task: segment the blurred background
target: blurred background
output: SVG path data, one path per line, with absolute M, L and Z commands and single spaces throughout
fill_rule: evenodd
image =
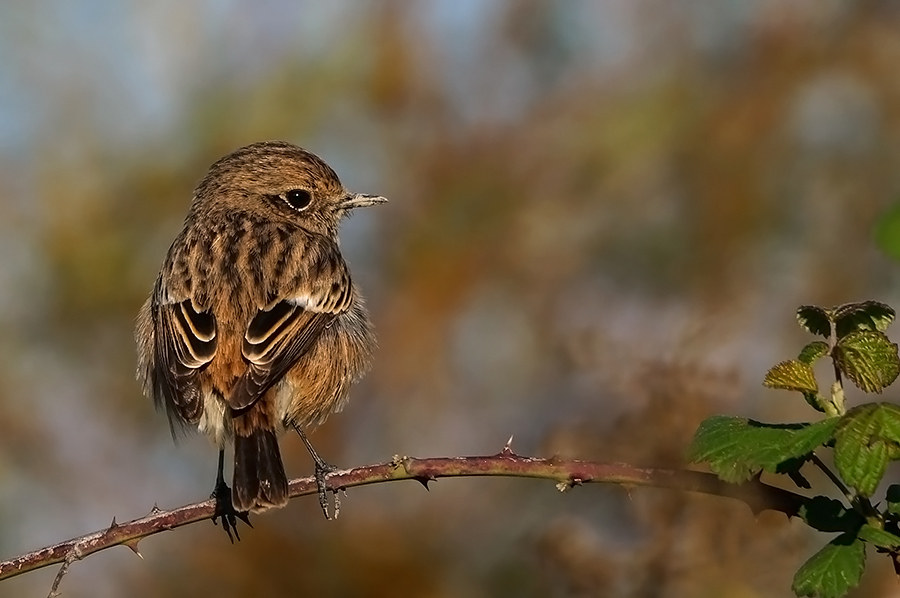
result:
M 288 139 L 324 157 L 351 190 L 388 196 L 391 204 L 356 214 L 342 229 L 343 251 L 368 299 L 381 342 L 373 371 L 353 392 L 348 408 L 314 432 L 311 439 L 328 460 L 342 467 L 387 461 L 392 455 L 439 456 L 498 452 L 511 433 L 518 453 L 678 468 L 697 423 L 714 412 L 800 422 L 817 416 L 796 396 L 760 387 L 767 367 L 796 353 L 808 339 L 793 320 L 796 306 L 878 299 L 900 307 L 899 270 L 873 242 L 873 226 L 900 194 L 900 2 L 817 0 L 738 2 L 650 0 L 570 1 L 192 1 L 37 0 L 0 3 L 0 559 L 129 519 L 206 498 L 214 482 L 216 449 L 199 435 L 173 444 L 166 421 L 134 383 L 133 320 L 186 213 L 192 190 L 212 161 L 242 145 L 262 139 Z M 740 502 L 655 489 L 589 486 L 561 495 L 550 482 L 510 479 L 446 479 L 430 485 L 395 483 L 351 490 L 337 522 L 326 522 L 312 496 L 257 518 L 235 546 L 208 521 L 142 541 L 143 561 L 122 547 L 75 564 L 61 586 L 66 597 L 161 596 L 503 596 L 724 597 L 789 596 L 792 572 L 825 541 L 773 512 L 754 517 Z M 873 554 L 859 596 L 900 596 L 888 559 Z M 0 596 L 44 596 L 56 572 L 56 566 L 0 583 Z M 282 444 L 290 477 L 309 475 L 313 465 L 293 434 Z M 828 490 L 827 481 L 809 472 L 816 489 Z M 851 388 L 850 403 L 866 398 Z

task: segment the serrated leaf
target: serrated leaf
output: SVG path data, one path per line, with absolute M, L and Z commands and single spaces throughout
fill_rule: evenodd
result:
M 797 360 L 786 360 L 772 367 L 767 373 L 763 383 L 765 387 L 813 393 L 818 393 L 818 388 L 812 368 L 807 364 Z
M 882 332 L 867 330 L 848 333 L 838 342 L 833 353 L 835 361 L 842 372 L 858 387 L 865 392 L 879 393 L 887 386 L 894 382 L 900 372 L 900 357 L 898 357 L 898 345 L 891 342 Z
M 864 301 L 866 314 L 871 318 L 875 327 L 874 329 L 878 331 L 884 332 L 896 318 L 896 311 L 891 307 L 884 303 L 876 301 Z
M 868 542 L 877 547 L 888 549 L 895 549 L 900 548 L 900 536 L 878 527 L 868 524 L 864 524 L 860 529 L 858 533 L 859 538 Z
M 884 332 L 894 319 L 896 314 L 891 307 L 883 303 L 875 301 L 866 301 L 855 303 L 850 303 L 832 309 L 836 330 L 837 337 L 841 338 L 853 332 L 866 330 Z
M 724 416 L 714 416 L 701 423 L 695 435 L 689 450 L 689 459 L 693 462 L 708 462 L 712 471 L 725 481 L 736 483 L 749 479 L 764 469 L 771 473 L 784 473 L 782 466 L 791 466 L 791 460 L 808 455 L 816 448 L 831 440 L 840 418 L 830 418 L 811 424 L 766 424 L 743 418 Z
M 797 319 L 799 324 L 810 333 L 828 338 L 831 333 L 831 319 L 828 311 L 818 306 L 801 306 L 797 311 Z
M 826 533 L 841 532 L 852 534 L 856 534 L 865 523 L 865 519 L 857 512 L 852 509 L 848 509 L 841 501 L 823 496 L 816 496 L 806 501 L 798 511 L 798 516 L 812 528 Z
M 865 567 L 865 544 L 853 535 L 844 533 L 837 537 L 809 559 L 797 572 L 794 577 L 792 588 L 796 595 L 801 597 L 840 598 L 858 584 Z
M 828 353 L 828 344 L 823 341 L 812 341 L 803 348 L 798 357 L 798 360 L 808 365 L 812 365 L 816 361 Z
M 840 422 L 835 431 L 834 461 L 843 480 L 864 496 L 870 496 L 874 493 L 884 474 L 887 464 L 891 460 L 900 458 L 900 407 L 887 403 L 859 405 L 840 418 Z

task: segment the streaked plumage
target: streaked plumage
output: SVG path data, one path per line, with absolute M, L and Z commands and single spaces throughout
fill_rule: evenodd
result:
M 322 422 L 329 414 L 344 407 L 351 386 L 367 369 L 375 338 L 364 305 L 339 250 L 337 232 L 339 220 L 353 208 L 384 202 L 382 198 L 347 193 L 336 175 L 319 157 L 286 142 L 261 142 L 240 149 L 214 163 L 197 188 L 183 228 L 168 252 L 150 297 L 141 309 L 136 329 L 139 357 L 138 375 L 145 393 L 166 409 L 172 425 L 193 425 L 211 436 L 221 448 L 229 439 L 235 442 L 233 505 L 239 511 L 256 511 L 284 505 L 287 500 L 287 485 L 276 438 L 290 424 L 308 425 Z

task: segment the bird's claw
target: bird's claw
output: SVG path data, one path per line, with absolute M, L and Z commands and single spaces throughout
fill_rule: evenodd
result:
M 333 516 L 329 514 L 329 503 L 327 495 L 328 490 L 326 480 L 327 475 L 339 470 L 338 468 L 321 460 L 317 460 L 315 464 L 315 469 L 314 476 L 317 486 L 319 502 L 324 515 L 327 520 L 337 519 L 340 511 L 340 496 L 337 489 L 333 490 L 334 496 L 334 503 Z
M 228 536 L 231 543 L 233 544 L 236 538 L 239 542 L 240 540 L 236 521 L 241 520 L 251 528 L 253 527 L 249 518 L 249 512 L 235 510 L 232 501 L 230 487 L 223 481 L 219 481 L 210 497 L 215 499 L 215 509 L 212 519 L 213 523 L 217 525 L 217 520 L 220 516 L 222 520 L 222 526 Z

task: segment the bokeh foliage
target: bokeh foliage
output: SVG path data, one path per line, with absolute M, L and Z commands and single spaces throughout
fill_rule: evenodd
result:
M 518 452 L 679 467 L 695 427 L 713 411 L 784 420 L 801 411 L 758 390 L 758 379 L 796 337 L 782 316 L 800 303 L 836 304 L 871 296 L 896 305 L 895 268 L 871 243 L 873 225 L 898 195 L 900 14 L 891 3 L 726 3 L 510 1 L 487 4 L 397 1 L 374 3 L 78 3 L 43 0 L 0 6 L 0 153 L 0 554 L 9 555 L 161 507 L 197 500 L 211 489 L 215 453 L 205 440 L 190 437 L 173 446 L 166 425 L 133 383 L 132 320 L 185 213 L 192 187 L 214 159 L 246 142 L 285 138 L 323 155 L 352 189 L 386 195 L 390 205 L 349 221 L 342 232 L 345 251 L 370 303 L 381 341 L 374 368 L 345 411 L 314 433 L 315 444 L 333 463 L 352 464 L 386 460 L 394 454 L 470 454 L 498 450 L 512 432 Z M 422 488 L 392 485 L 352 492 L 337 523 L 325 523 L 311 499 L 257 519 L 256 529 L 234 548 L 211 526 L 196 526 L 142 543 L 143 563 L 125 550 L 80 562 L 65 581 L 66 596 L 259 596 L 298 593 L 357 596 L 788 596 L 792 572 L 817 549 L 803 527 L 765 514 L 756 520 L 739 504 L 659 491 L 578 490 L 561 496 L 551 487 L 518 480 L 453 480 Z M 47 592 L 51 571 L 0 584 L 0 597 Z M 872 567 L 858 595 L 885 595 L 894 588 L 890 570 Z M 284 450 L 291 475 L 311 471 L 301 445 L 289 438 Z

